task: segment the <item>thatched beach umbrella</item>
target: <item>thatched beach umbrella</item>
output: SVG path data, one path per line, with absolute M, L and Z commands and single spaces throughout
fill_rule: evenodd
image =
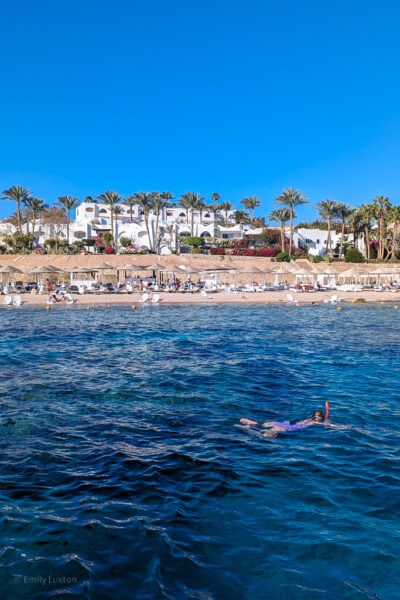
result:
M 336 285 L 336 280 L 338 276 L 338 271 L 329 266 L 327 266 L 320 270 L 319 269 L 315 269 L 315 270 L 318 274 L 317 275 L 317 281 L 319 275 L 323 275 L 323 284 L 328 286 L 333 287 Z
M 263 271 L 260 269 L 254 266 L 249 266 L 251 267 L 247 267 L 244 269 L 240 269 L 238 273 L 239 275 L 243 274 L 248 275 L 259 276 L 256 278 L 260 279 L 263 275 Z M 251 279 L 253 283 L 255 283 L 254 278 L 255 277 L 250 277 L 252 278 L 247 277 L 247 279 Z
M 346 270 L 341 273 L 339 273 L 338 278 L 345 279 L 349 279 L 351 285 L 352 284 L 353 284 L 355 279 L 356 281 L 360 279 L 360 272 L 353 268 L 351 268 Z
M 292 270 L 288 268 L 280 267 L 280 268 L 273 270 L 273 271 L 275 278 L 274 284 L 275 286 L 280 284 L 282 280 L 282 276 L 284 275 L 288 275 L 292 274 Z
M 381 277 L 383 278 L 384 277 L 386 281 L 388 277 L 389 276 L 393 275 L 394 272 L 392 267 L 388 266 L 381 266 L 371 271 L 370 271 L 369 275 L 376 276 L 377 278 L 377 282 L 380 283 Z
M 212 274 L 211 279 L 217 283 L 217 275 L 223 272 L 224 276 L 224 283 L 226 283 L 226 279 L 229 274 L 233 274 L 237 271 L 236 267 L 232 266 L 223 265 L 219 263 L 215 263 L 210 265 L 206 268 L 202 268 L 201 271 L 203 273 L 208 273 Z
M 10 284 L 10 274 L 13 274 L 17 273 L 22 274 L 23 272 L 22 270 L 18 268 L 11 265 L 2 265 L 0 268 L 0 273 L 5 273 L 6 275 L 6 280 L 5 287 L 8 287 Z
M 165 266 L 158 263 L 156 263 L 144 268 L 143 269 L 143 270 L 152 272 L 152 276 L 156 279 L 157 282 L 157 273 L 160 274 L 161 272 L 165 272 L 167 270 Z
M 103 261 L 98 264 L 92 266 L 89 268 L 93 271 L 100 271 L 111 270 L 115 270 L 118 268 Z

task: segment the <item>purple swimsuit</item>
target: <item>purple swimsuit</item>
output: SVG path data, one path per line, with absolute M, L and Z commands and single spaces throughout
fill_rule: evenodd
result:
M 289 420 L 284 422 L 273 422 L 273 427 L 276 428 L 280 428 L 285 430 L 286 431 L 290 432 L 299 430 L 307 427 L 311 424 L 309 423 L 304 423 L 290 424 Z

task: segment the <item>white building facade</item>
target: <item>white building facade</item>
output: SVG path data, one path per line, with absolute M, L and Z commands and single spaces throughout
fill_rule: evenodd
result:
M 98 240 L 103 237 L 104 233 L 112 233 L 117 251 L 122 249 L 121 238 L 130 240 L 130 245 L 138 250 L 152 250 L 160 254 L 169 254 L 174 251 L 178 250 L 181 236 L 191 236 L 209 238 L 215 237 L 214 227 L 215 221 L 214 214 L 210 211 L 205 210 L 201 211 L 195 210 L 187 215 L 185 210 L 180 207 L 174 207 L 164 208 L 158 215 L 150 211 L 147 222 L 139 205 L 134 205 L 132 208 L 124 205 L 118 205 L 119 210 L 118 214 L 111 215 L 110 208 L 104 204 L 93 202 L 82 202 L 76 209 L 75 220 L 71 220 L 69 228 L 69 243 L 73 244 L 80 240 L 87 239 L 94 239 Z M 38 243 L 43 244 L 45 240 L 51 237 L 55 237 L 55 225 L 39 225 L 34 233 L 39 233 Z M 66 239 L 66 225 L 62 224 L 59 237 L 61 239 Z

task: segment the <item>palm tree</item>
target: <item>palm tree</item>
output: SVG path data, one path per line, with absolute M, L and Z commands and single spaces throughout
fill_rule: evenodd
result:
M 214 228 L 213 234 L 214 238 L 217 237 L 217 223 L 218 213 L 220 212 L 221 208 L 221 204 L 220 204 L 216 201 L 206 206 L 213 213 L 214 217 L 213 230 Z M 219 199 L 219 195 L 216 193 L 210 197 L 217 196 Z
M 134 194 L 137 205 L 141 208 L 147 232 L 149 243 L 149 247 L 152 248 L 152 242 L 150 232 L 149 222 L 150 212 L 153 207 L 153 203 L 151 198 L 151 194 L 146 192 L 138 192 Z
M 133 222 L 133 207 L 137 204 L 136 199 L 134 194 L 129 196 L 121 203 L 129 207 L 130 221 Z
M 294 208 L 297 206 L 302 205 L 307 203 L 307 197 L 298 191 L 293 188 L 287 188 L 281 193 L 279 197 L 275 199 L 275 204 L 280 204 L 280 205 L 288 207 L 290 214 L 289 218 L 290 224 L 289 252 L 289 256 L 291 254 L 293 242 L 293 228 Z
M 388 222 L 392 224 L 391 231 L 391 241 L 390 248 L 388 252 L 388 259 L 396 255 L 400 240 L 399 236 L 400 222 L 400 206 L 393 206 L 388 212 Z
M 27 198 L 31 196 L 31 194 L 29 190 L 18 185 L 15 185 L 10 188 L 1 192 L 5 195 L 0 199 L 7 200 L 11 200 L 16 202 L 17 206 L 16 217 L 17 215 L 17 228 L 19 233 L 22 233 L 22 225 L 21 206 Z
M 171 192 L 165 191 L 161 193 L 161 197 L 162 199 L 167 201 L 169 206 L 171 204 L 171 200 L 175 197 L 174 196 Z
M 281 242 L 281 248 L 282 252 L 285 252 L 285 236 L 286 224 L 290 217 L 290 210 L 287 208 L 281 207 L 283 208 L 276 209 L 270 213 L 269 217 L 270 221 L 279 222 L 280 226 Z M 294 216 L 295 219 L 295 215 Z
M 339 251 L 339 258 L 342 258 L 343 252 L 344 239 L 345 229 L 346 224 L 353 211 L 353 208 L 341 202 L 337 202 L 337 215 L 341 220 L 341 237 Z
M 70 219 L 71 210 L 76 209 L 79 204 L 79 199 L 75 197 L 67 196 L 58 197 L 57 205 L 61 208 L 66 216 L 67 220 L 67 224 L 66 231 L 67 240 L 69 241 L 69 237 Z
M 225 225 L 228 226 L 229 224 L 229 212 L 233 210 L 234 206 L 229 202 L 227 201 L 225 201 L 220 204 L 220 210 L 224 212 L 225 214 Z
M 178 201 L 180 206 L 185 209 L 187 217 L 187 221 L 189 224 L 189 210 L 191 214 L 191 234 L 193 237 L 194 225 L 194 211 L 199 208 L 199 202 L 203 200 L 200 197 L 199 193 L 195 193 L 191 191 L 185 193 L 180 197 Z
M 154 237 L 152 245 L 152 249 L 158 253 L 158 247 L 156 250 L 156 243 L 158 246 L 159 230 L 159 223 L 160 215 L 164 209 L 169 205 L 169 197 L 173 196 L 167 192 L 162 193 L 158 192 L 152 192 L 150 196 L 151 196 L 152 206 L 153 213 L 155 213 L 156 217 L 154 232 Z
M 32 236 L 34 236 L 35 230 L 35 223 L 36 219 L 40 216 L 40 213 L 44 210 L 48 208 L 48 206 L 44 204 L 44 201 L 40 199 L 32 197 L 24 198 L 23 204 L 29 209 L 31 216 Z
M 327 255 L 329 250 L 329 253 L 332 258 L 332 240 L 331 235 L 332 219 L 336 217 L 338 208 L 338 202 L 334 200 L 327 199 L 322 201 L 316 205 L 320 216 L 327 221 L 328 230 L 326 244 L 326 253 Z
M 385 246 L 386 224 L 386 219 L 388 211 L 392 208 L 389 198 L 383 196 L 379 196 L 373 199 L 372 204 L 375 210 L 375 216 L 378 223 L 378 230 L 379 234 L 378 241 L 378 252 L 377 259 L 383 259 L 384 255 Z
M 111 234 L 113 238 L 113 248 L 115 244 L 114 217 L 115 209 L 118 204 L 122 201 L 122 198 L 117 192 L 108 190 L 103 194 L 98 195 L 98 197 L 102 203 L 106 204 L 109 208 L 110 212 L 111 230 Z
M 240 203 L 246 208 L 246 210 L 250 211 L 251 219 L 251 224 L 253 224 L 254 218 L 254 212 L 257 207 L 261 205 L 261 202 L 257 197 L 253 196 L 251 197 L 247 197 L 243 199 L 242 199 Z
M 368 262 L 370 259 L 370 232 L 373 222 L 375 218 L 375 208 L 373 204 L 365 203 L 358 208 L 356 212 L 356 216 L 359 222 L 360 226 L 362 226 L 364 233 L 365 254 Z
M 249 225 L 251 223 L 251 219 L 248 213 L 248 212 L 241 210 L 236 210 L 234 213 L 234 217 L 235 223 L 241 225 L 241 224 L 245 225 Z

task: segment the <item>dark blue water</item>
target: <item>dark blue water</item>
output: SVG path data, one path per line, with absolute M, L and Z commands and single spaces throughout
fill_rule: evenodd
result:
M 0 403 L 0 505 L 1 509 L 0 590 L 2 599 L 202 599 L 256 600 L 261 599 L 396 599 L 400 590 L 399 337 L 400 312 L 391 305 L 347 305 L 340 313 L 335 306 L 158 306 L 120 307 L 6 308 L 0 309 Z M 323 405 L 330 401 L 331 426 L 318 426 L 272 438 L 262 437 L 256 428 L 238 427 L 240 417 L 297 421 Z

